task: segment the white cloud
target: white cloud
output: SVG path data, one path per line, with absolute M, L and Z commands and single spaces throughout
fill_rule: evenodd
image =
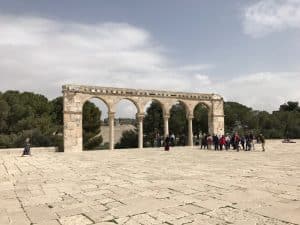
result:
M 272 32 L 282 31 L 289 28 L 300 28 L 300 0 L 261 0 L 245 8 L 244 13 L 244 32 L 249 35 L 253 37 L 260 37 L 268 34 Z
M 210 79 L 207 75 L 197 74 L 196 73 L 195 77 L 197 81 L 199 81 L 198 85 L 209 85 L 211 84 L 211 80 Z
M 163 54 L 163 46 L 159 46 L 146 30 L 123 23 L 104 23 L 91 25 L 62 22 L 37 17 L 11 16 L 0 16 L 0 79 L 0 91 L 14 89 L 24 91 L 33 91 L 46 95 L 51 98 L 61 95 L 61 86 L 68 83 L 87 84 L 92 85 L 122 87 L 197 92 L 220 93 L 228 100 L 234 100 L 258 109 L 274 110 L 286 100 L 300 100 L 298 88 L 300 81 L 300 73 L 263 73 L 218 80 L 201 71 L 214 67 L 212 64 L 182 65 L 176 65 Z M 129 108 L 121 104 L 120 109 L 124 108 L 124 116 L 134 115 L 134 108 Z
M 192 64 L 190 65 L 181 66 L 183 67 L 177 69 L 184 71 L 196 72 L 205 70 L 214 68 L 214 65 L 210 64 Z
M 41 92 L 54 97 L 60 93 L 61 85 L 66 83 L 95 84 L 106 86 L 113 86 L 139 88 L 148 88 L 182 90 L 188 90 L 193 82 L 185 80 L 188 75 L 193 79 L 193 72 L 180 70 L 181 66 L 174 66 L 162 53 L 162 47 L 156 44 L 147 31 L 124 23 L 103 23 L 91 25 L 55 21 L 43 18 L 18 16 L 0 16 L 0 64 L 1 76 L 6 80 L 0 84 L 2 90 L 10 89 L 31 90 Z M 197 70 L 201 69 L 199 64 Z
M 239 102 L 248 106 L 250 106 L 254 109 L 271 111 L 273 110 L 277 110 L 280 104 L 290 100 L 295 101 L 300 101 L 300 93 L 299 89 L 300 81 L 300 73 L 273 73 L 267 72 L 265 73 L 261 73 L 251 74 L 231 79 L 222 83 L 217 84 L 216 87 L 220 93 L 224 95 L 226 100 L 235 101 Z

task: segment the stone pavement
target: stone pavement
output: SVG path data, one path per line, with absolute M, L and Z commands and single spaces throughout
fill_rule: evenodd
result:
M 268 141 L 266 146 L 267 152 L 261 152 L 258 146 L 254 152 L 235 151 L 221 152 L 195 149 L 173 149 L 169 152 L 156 149 L 132 150 L 96 151 L 69 154 L 63 153 L 37 153 L 31 157 L 21 157 L 15 154 L 0 153 L 0 224 L 27 225 L 86 225 L 90 224 L 105 225 L 125 224 L 130 225 L 148 225 L 155 224 L 176 225 L 187 224 L 191 225 L 256 224 L 266 224 L 279 225 L 300 224 L 300 141 L 296 144 L 283 144 L 278 141 Z

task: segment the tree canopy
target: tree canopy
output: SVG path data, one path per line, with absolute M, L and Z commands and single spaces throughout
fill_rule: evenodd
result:
M 30 137 L 32 146 L 62 146 L 63 118 L 63 97 L 58 97 L 50 101 L 45 96 L 29 92 L 9 91 L 0 94 L 0 147 L 22 147 L 26 137 Z M 278 107 L 278 110 L 271 112 L 254 110 L 251 108 L 236 102 L 224 102 L 225 124 L 225 133 L 231 133 L 237 131 L 243 134 L 251 131 L 256 134 L 263 133 L 266 138 L 300 138 L 300 110 L 299 103 L 294 101 L 288 101 Z M 88 101 L 83 105 L 83 145 L 85 149 L 91 149 L 98 148 L 102 143 L 102 138 L 99 134 L 101 126 L 101 112 L 93 103 Z M 154 136 L 158 133 L 163 136 L 164 125 L 163 118 L 163 112 L 159 102 L 154 101 L 147 110 L 144 120 L 144 143 L 149 143 L 153 145 Z M 182 135 L 187 135 L 187 125 L 186 112 L 184 106 L 179 103 L 172 107 L 170 111 L 169 126 L 170 133 L 174 133 L 178 138 Z M 208 132 L 208 109 L 204 106 L 200 104 L 194 109 L 193 129 L 194 135 Z M 134 147 L 138 145 L 136 130 L 125 132 L 117 147 Z

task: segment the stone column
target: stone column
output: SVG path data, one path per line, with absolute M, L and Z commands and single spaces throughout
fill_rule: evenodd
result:
M 165 138 L 168 134 L 169 136 L 169 122 L 168 122 L 170 115 L 168 114 L 166 114 L 163 116 L 164 120 L 164 136 Z
M 138 121 L 138 129 L 139 133 L 138 138 L 138 147 L 139 149 L 143 149 L 143 124 L 144 114 L 142 113 L 138 113 L 137 112 L 136 117 Z
M 82 147 L 82 105 L 80 99 L 75 97 L 76 96 L 72 93 L 64 93 L 63 100 L 64 105 L 63 107 L 64 113 L 63 117 L 64 121 L 64 152 L 80 152 L 83 150 Z
M 215 95 L 213 100 L 212 103 L 212 110 L 211 117 L 212 131 L 213 133 L 219 135 L 223 135 L 224 133 L 224 114 L 223 99 L 219 96 Z
M 193 145 L 193 128 L 192 124 L 193 120 L 193 115 L 189 114 L 188 117 L 188 145 L 192 147 Z
M 224 135 L 224 115 L 216 115 L 216 114 L 212 116 L 213 132 L 215 134 L 220 135 Z
M 108 113 L 109 121 L 109 144 L 110 150 L 114 150 L 114 124 L 115 112 L 110 112 Z
M 208 111 L 208 133 L 212 135 L 213 135 L 213 129 L 214 131 L 213 126 L 212 115 L 212 111 L 210 108 Z

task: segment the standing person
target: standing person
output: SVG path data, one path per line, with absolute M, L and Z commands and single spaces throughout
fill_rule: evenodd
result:
M 202 134 L 201 143 L 201 150 L 203 146 L 204 149 L 207 148 L 207 136 L 205 133 L 203 136 Z
M 232 134 L 230 141 L 230 144 L 234 150 L 235 148 L 236 150 L 234 140 L 235 134 Z
M 171 146 L 175 146 L 175 136 L 173 132 L 170 138 Z
M 254 145 L 254 136 L 252 132 L 250 132 L 249 137 L 252 149 L 255 150 Z
M 265 137 L 262 135 L 264 134 L 260 134 L 258 137 L 258 138 L 260 142 L 262 147 L 262 150 L 264 153 L 265 149 Z
M 219 139 L 217 135 L 215 134 L 213 135 L 213 139 L 214 149 L 215 151 L 218 150 L 219 144 Z
M 243 150 L 245 150 L 245 140 L 246 142 L 245 137 L 246 136 L 242 136 L 240 140 L 241 145 Z
M 23 151 L 22 156 L 29 155 L 31 155 L 30 148 L 30 138 L 26 138 L 24 146 L 24 150 Z
M 248 136 L 247 134 L 245 138 L 246 140 L 246 151 L 250 151 L 251 149 L 251 142 L 249 134 Z
M 225 148 L 226 150 L 230 149 L 230 142 L 231 138 L 230 135 L 227 134 L 225 138 L 226 144 Z
M 239 151 L 240 145 L 239 147 L 240 138 L 237 132 L 236 132 L 234 136 L 234 146 L 237 151 Z
M 209 134 L 208 133 L 207 140 L 207 145 L 209 150 L 211 150 L 211 148 L 213 141 L 213 137 Z
M 169 151 L 170 145 L 170 138 L 168 134 L 165 139 L 165 144 L 164 142 L 165 147 L 165 151 Z
M 225 137 L 226 136 L 222 135 L 219 141 L 220 149 L 221 150 L 223 150 L 223 145 L 225 148 L 226 142 Z

